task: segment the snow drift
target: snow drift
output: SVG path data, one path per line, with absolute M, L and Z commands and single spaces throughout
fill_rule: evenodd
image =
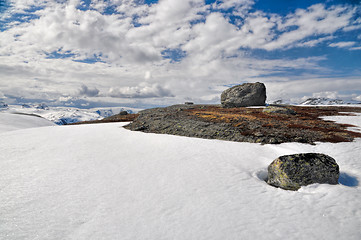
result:
M 123 128 L 124 123 L 34 128 L 1 133 L 0 158 L 1 179 L 0 184 L 0 239 L 209 239 L 278 239 L 282 238 L 303 239 L 359 239 L 361 232 L 361 188 L 359 184 L 361 177 L 361 164 L 359 160 L 361 153 L 361 139 L 348 143 L 319 143 L 313 146 L 297 143 L 289 143 L 277 145 L 265 145 L 200 139 L 129 131 Z M 339 185 L 315 184 L 301 188 L 298 192 L 287 191 L 269 186 L 265 182 L 267 175 L 266 168 L 271 161 L 281 155 L 301 152 L 320 152 L 332 156 L 340 166 L 341 176 Z M 361 127 L 361 114 L 353 117 L 343 117 L 344 122 L 351 118 L 353 123 Z
M 47 126 L 51 126 L 55 125 L 55 124 L 41 117 L 32 115 L 22 114 L 0 113 L 0 133 L 8 131 L 10 131 L 27 128 L 33 128 Z

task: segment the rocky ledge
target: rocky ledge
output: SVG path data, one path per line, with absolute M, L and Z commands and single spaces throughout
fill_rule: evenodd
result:
M 148 109 L 140 112 L 135 120 L 124 127 L 130 130 L 152 133 L 168 134 L 209 139 L 216 139 L 241 142 L 246 142 L 268 144 L 274 144 L 286 142 L 297 142 L 313 144 L 316 142 L 348 142 L 357 137 L 361 137 L 361 133 L 353 132 L 345 129 L 351 125 L 339 124 L 321 119 L 320 116 L 343 115 L 352 114 L 352 112 L 361 112 L 361 108 L 355 107 L 311 107 L 289 106 L 273 106 L 268 110 L 262 107 L 254 108 L 238 107 L 240 108 L 223 108 L 219 105 L 191 105 L 183 104 L 162 108 Z

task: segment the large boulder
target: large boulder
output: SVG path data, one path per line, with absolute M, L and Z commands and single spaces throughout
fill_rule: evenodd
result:
M 319 183 L 338 184 L 339 172 L 339 166 L 333 158 L 324 154 L 316 153 L 302 153 L 304 154 L 285 155 L 274 160 L 268 167 L 268 178 L 267 183 L 273 186 L 288 190 L 298 190 L 300 187 L 315 183 Z
M 247 83 L 240 85 L 235 86 L 224 91 L 221 95 L 221 103 L 223 107 L 231 108 L 234 107 L 260 106 L 264 106 L 266 98 L 266 89 L 264 83 L 255 82 L 257 83 Z

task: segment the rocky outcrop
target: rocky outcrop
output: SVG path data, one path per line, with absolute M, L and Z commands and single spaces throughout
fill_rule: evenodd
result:
M 202 105 L 187 105 L 175 105 L 164 108 L 157 108 L 144 110 L 139 112 L 139 117 L 134 121 L 128 125 L 124 126 L 127 129 L 135 131 L 176 135 L 191 137 L 197 137 L 207 139 L 218 139 L 242 142 L 255 142 L 258 138 L 251 135 L 245 135 L 230 123 L 202 121 L 202 119 L 192 114 L 191 110 L 205 110 L 210 106 Z M 253 124 L 253 122 L 249 122 L 249 124 Z M 268 138 L 263 141 L 268 141 Z
M 257 83 L 247 83 L 240 85 L 235 86 L 224 91 L 221 95 L 221 103 L 223 107 L 230 108 L 238 107 L 259 106 L 264 106 L 266 98 L 266 89 L 264 83 L 255 82 Z
M 273 113 L 278 114 L 295 115 L 296 113 L 296 112 L 290 108 L 284 106 L 278 105 L 274 105 L 276 106 L 268 106 L 265 108 L 263 110 L 264 113 Z
M 278 158 L 271 163 L 268 168 L 268 178 L 267 183 L 273 186 L 288 190 L 298 190 L 300 187 L 315 183 L 320 183 L 337 184 L 339 176 L 339 166 L 333 158 L 324 154 L 316 153 L 305 153 L 303 154 L 286 155 Z
M 130 130 L 151 133 L 155 133 L 176 135 L 209 139 L 216 139 L 241 142 L 248 142 L 266 144 L 277 144 L 285 142 L 297 142 L 313 144 L 315 142 L 347 142 L 351 141 L 356 137 L 361 137 L 361 133 L 348 131 L 345 126 L 333 122 L 322 120 L 319 116 L 339 115 L 339 111 L 345 112 L 349 111 L 356 112 L 361 112 L 361 109 L 357 107 L 351 108 L 342 108 L 334 107 L 334 111 L 328 107 L 324 108 L 317 108 L 288 106 L 286 107 L 298 113 L 295 115 L 291 114 L 269 113 L 263 112 L 263 108 L 224 108 L 219 105 L 193 105 L 181 104 L 162 108 L 148 109 L 139 112 L 139 116 L 131 123 L 124 127 Z
M 123 116 L 124 115 L 128 115 L 128 112 L 126 111 L 121 111 L 120 110 L 119 115 Z

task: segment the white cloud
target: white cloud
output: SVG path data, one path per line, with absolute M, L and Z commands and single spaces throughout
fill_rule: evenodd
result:
M 227 22 L 220 13 L 213 13 L 208 15 L 205 23 L 200 23 L 193 27 L 193 39 L 189 40 L 181 49 L 185 51 L 192 56 L 197 55 L 208 60 L 220 57 L 222 53 L 228 53 L 228 54 L 236 52 L 239 45 L 234 43 L 236 39 L 237 35 L 236 28 L 232 25 Z
M 318 39 L 312 40 L 311 40 L 297 44 L 297 46 L 304 47 L 313 47 L 319 45 L 320 43 L 334 39 L 334 36 L 326 36 L 328 37 L 323 37 Z
M 361 28 L 361 17 L 358 18 L 354 21 L 353 21 L 352 25 L 348 26 L 342 29 L 345 31 L 352 31 L 357 30 Z M 357 10 L 360 11 L 360 8 Z
M 232 14 L 237 15 L 235 16 L 245 17 L 252 6 L 255 2 L 254 0 L 219 0 L 212 4 L 212 6 L 213 8 L 219 10 L 228 10 L 226 11 L 232 10 Z
M 122 60 L 128 62 L 132 62 L 143 63 L 147 61 L 160 60 L 160 54 L 156 49 L 149 44 L 135 44 L 126 39 L 126 34 L 132 26 L 131 19 L 120 19 L 115 15 L 104 15 L 94 10 L 84 11 L 76 9 L 76 5 L 70 3 L 66 4 L 55 4 L 39 12 L 40 18 L 36 19 L 29 23 L 22 24 L 17 28 L 4 34 L 8 41 L 13 38 L 12 44 L 4 49 L 9 54 L 20 54 L 31 55 L 49 53 L 61 49 L 61 52 L 70 52 L 74 53 L 81 59 L 92 57 L 94 55 L 101 55 L 104 60 L 111 62 Z
M 338 92 L 334 91 L 327 91 L 325 92 L 321 92 L 313 93 L 312 96 L 316 98 L 326 98 L 335 99 L 339 98 L 339 96 Z
M 34 6 L 40 7 L 44 7 L 48 2 L 47 0 L 10 0 L 9 2 L 13 7 L 11 10 L 19 13 L 24 12 L 24 11 L 29 9 Z
M 151 79 L 152 76 L 150 71 L 146 71 L 144 77 L 145 80 L 147 80 Z
M 189 98 L 195 101 L 218 101 L 217 97 L 224 85 L 244 82 L 263 81 L 272 86 L 273 82 L 283 87 L 293 79 L 272 76 L 296 69 L 317 71 L 323 74 L 331 71 L 319 66 L 324 57 L 281 59 L 259 59 L 248 55 L 250 49 L 274 50 L 295 47 L 313 47 L 323 42 L 332 42 L 337 31 L 346 30 L 357 25 L 351 21 L 356 12 L 352 7 L 338 6 L 326 8 L 323 4 L 314 5 L 305 10 L 299 10 L 284 17 L 276 14 L 267 14 L 261 11 L 248 11 L 255 1 L 241 0 L 217 1 L 213 6 L 205 5 L 203 0 L 162 0 L 155 4 L 147 5 L 135 0 L 91 0 L 91 10 L 78 10 L 79 1 L 13 1 L 18 12 L 36 4 L 45 8 L 35 12 L 38 18 L 15 25 L 0 34 L 0 88 L 3 93 L 15 96 L 58 99 L 63 96 L 74 96 L 70 89 L 78 89 L 77 94 L 91 98 L 116 102 L 129 101 L 130 97 L 154 103 L 160 103 L 156 98 L 168 97 L 166 103 L 181 102 Z M 185 53 L 177 63 L 161 57 L 165 50 Z M 223 12 L 228 9 L 232 9 L 232 13 L 239 16 L 240 20 L 234 24 L 229 18 L 229 12 Z M 91 64 L 71 61 L 94 58 L 104 61 Z M 303 89 L 312 90 L 301 86 L 299 78 L 298 88 L 292 94 L 298 96 Z M 103 14 L 109 6 L 117 10 L 112 14 Z M 318 92 L 329 91 L 324 85 Z M 56 59 L 56 55 L 69 57 Z M 329 43 L 334 46 L 341 43 Z M 214 9 L 222 10 L 214 13 Z M 276 93 L 275 88 L 270 94 Z
M 93 97 L 97 96 L 99 94 L 99 90 L 97 88 L 93 87 L 94 88 L 89 88 L 89 87 L 83 84 L 82 85 L 81 87 L 78 91 L 78 95 L 82 96 Z
M 203 18 L 202 13 L 207 9 L 201 0 L 186 0 L 182 1 L 174 0 L 163 1 L 165 0 L 159 2 L 159 4 L 155 4 L 149 7 L 149 14 L 143 17 L 138 20 L 142 25 L 139 27 L 129 29 L 128 33 L 126 35 L 127 40 L 134 45 L 152 47 L 159 53 L 168 48 L 177 48 L 181 45 L 186 43 L 192 33 L 191 25 L 190 22 L 199 20 Z
M 353 47 L 348 50 L 361 50 L 361 46 L 359 47 Z
M 213 5 L 214 8 L 218 9 L 222 9 L 237 8 L 246 6 L 248 7 L 254 4 L 254 0 L 217 0 Z
M 343 41 L 345 42 L 342 42 L 332 43 L 328 45 L 331 47 L 346 48 L 354 46 L 357 43 L 353 41 Z
M 158 84 L 152 84 L 152 85 L 144 83 L 142 83 L 138 86 L 134 87 L 111 88 L 110 87 L 109 94 L 111 97 L 122 98 L 158 98 L 169 97 L 173 97 L 173 96 L 170 90 L 163 87 Z
M 299 9 L 293 14 L 289 14 L 283 21 L 277 23 L 278 29 L 283 32 L 281 35 L 274 40 L 264 45 L 264 48 L 270 50 L 285 47 L 289 47 L 301 40 L 311 36 L 319 36 L 331 34 L 350 25 L 355 12 L 355 9 L 342 6 L 338 6 L 327 8 L 322 4 L 311 5 L 307 10 Z

